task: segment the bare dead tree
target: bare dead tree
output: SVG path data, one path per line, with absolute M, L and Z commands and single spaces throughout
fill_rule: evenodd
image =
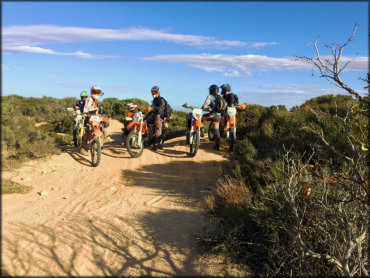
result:
M 309 163 L 312 163 L 313 154 L 304 161 L 303 156 L 297 159 L 289 150 L 285 150 L 285 154 L 281 154 L 282 170 L 286 176 L 286 182 L 278 182 L 273 185 L 276 191 L 284 196 L 283 200 L 290 209 L 290 222 L 282 218 L 281 227 L 291 237 L 294 247 L 290 250 L 301 258 L 303 263 L 310 269 L 312 275 L 318 275 L 314 260 L 328 261 L 338 270 L 340 274 L 347 277 L 360 276 L 369 276 L 368 251 L 368 245 L 369 207 L 357 202 L 348 201 L 348 195 L 338 186 L 334 186 L 325 179 L 315 184 L 315 177 L 307 173 L 314 171 Z M 309 238 L 314 231 L 314 243 Z M 333 200 L 334 196 L 342 200 Z M 327 246 L 324 251 L 320 246 Z
M 343 89 L 353 96 L 362 103 L 368 107 L 370 103 L 368 100 L 360 96 L 356 91 L 352 89 L 343 82 L 340 75 L 346 68 L 351 61 L 347 61 L 342 67 L 340 64 L 340 60 L 344 49 L 348 44 L 352 42 L 359 24 L 355 24 L 353 32 L 350 38 L 343 44 L 334 43 L 329 45 L 324 45 L 331 51 L 333 59 L 324 58 L 320 56 L 320 53 L 317 45 L 318 41 L 317 39 L 314 44 L 312 43 L 306 44 L 314 47 L 316 53 L 316 57 L 298 56 L 294 55 L 295 60 L 306 62 L 313 64 L 320 73 L 320 77 L 326 78 L 330 84 Z

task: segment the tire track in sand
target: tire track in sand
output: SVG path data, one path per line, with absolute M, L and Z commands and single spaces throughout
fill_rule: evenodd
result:
M 215 181 L 217 171 L 228 155 L 225 147 L 219 152 L 214 151 L 211 143 L 202 138 L 199 152 L 195 158 L 188 157 L 184 137 L 176 138 L 166 141 L 163 150 L 153 151 L 146 148 L 141 157 L 136 159 L 131 158 L 121 144 L 121 123 L 112 119 L 110 128 L 114 141 L 106 145 L 102 152 L 101 165 L 95 168 L 90 166 L 90 157 L 80 155 L 74 147 L 68 146 L 62 154 L 43 160 L 30 162 L 14 173 L 3 173 L 3 177 L 35 187 L 29 194 L 15 194 L 3 196 L 2 270 L 11 275 L 48 275 L 69 276 L 73 275 L 172 276 L 203 276 L 207 275 L 222 276 L 245 276 L 248 272 L 221 255 L 203 253 L 198 248 L 195 236 L 203 233 L 209 224 L 204 215 L 203 197 L 207 194 L 210 187 Z M 48 195 L 42 197 L 36 193 L 46 189 Z

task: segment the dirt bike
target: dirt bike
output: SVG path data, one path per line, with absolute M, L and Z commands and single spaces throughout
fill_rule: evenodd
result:
M 130 121 L 125 128 L 131 132 L 127 135 L 125 144 L 128 152 L 129 152 L 130 156 L 134 158 L 138 158 L 142 153 L 145 146 L 149 146 L 153 143 L 154 139 L 154 124 L 147 124 L 147 121 L 144 119 L 151 115 L 150 114 L 151 107 L 147 107 L 143 112 L 139 111 L 137 114 L 137 118 L 133 119 L 132 117 L 126 117 L 125 120 Z M 163 146 L 165 134 L 165 130 L 163 127 L 162 134 L 160 144 Z M 144 117 L 143 113 L 148 113 L 146 117 Z M 144 138 L 148 139 L 144 141 Z
M 190 147 L 190 156 L 193 157 L 197 154 L 199 148 L 200 140 L 200 130 L 204 125 L 201 121 L 201 120 L 203 113 L 203 109 L 201 108 L 197 108 L 190 105 L 186 103 L 182 106 L 186 108 L 192 109 L 190 125 L 190 130 L 188 136 L 188 140 Z
M 91 154 L 91 162 L 92 166 L 97 167 L 99 164 L 101 160 L 101 150 L 103 146 L 103 133 L 104 127 L 102 117 L 98 115 L 91 115 L 87 119 L 86 129 L 85 134 L 85 140 L 87 140 L 87 145 L 89 146 Z
M 219 128 L 220 135 L 221 137 L 225 137 L 229 143 L 229 150 L 232 151 L 236 140 L 236 125 L 237 121 L 236 114 L 237 110 L 244 110 L 246 107 L 246 103 L 244 103 L 240 105 L 235 107 L 236 106 L 228 106 L 220 121 Z M 215 136 L 215 132 L 214 127 L 211 123 L 208 130 L 208 136 L 211 141 L 213 141 Z
M 143 112 L 149 112 L 149 107 L 142 112 L 139 110 L 134 120 L 132 117 L 126 117 L 126 121 L 130 121 L 126 127 L 126 129 L 130 131 L 126 138 L 126 142 L 125 143 L 127 150 L 131 157 L 136 158 L 138 158 L 142 154 L 144 147 L 144 138 L 143 138 L 147 131 L 148 126 L 146 120 L 145 122 Z

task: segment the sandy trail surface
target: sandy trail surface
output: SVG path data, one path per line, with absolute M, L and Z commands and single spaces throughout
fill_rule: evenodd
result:
M 33 186 L 33 190 L 26 194 L 12 194 L 2 196 L 2 274 L 33 276 L 198 276 L 208 275 L 221 276 L 246 276 L 246 270 L 222 256 L 201 251 L 197 239 L 209 226 L 205 213 L 204 196 L 208 194 L 211 186 L 215 181 L 218 168 L 227 160 L 226 146 L 219 152 L 213 151 L 211 142 L 202 137 L 199 153 L 194 159 L 188 156 L 189 147 L 185 145 L 185 137 L 176 138 L 166 141 L 163 150 L 153 151 L 145 148 L 141 158 L 131 158 L 122 144 L 121 132 L 122 124 L 118 121 L 112 119 L 110 128 L 113 142 L 106 144 L 102 151 L 101 165 L 93 168 L 90 163 L 90 156 L 82 156 L 75 147 L 68 146 L 61 155 L 56 155 L 44 160 L 32 161 L 12 172 L 3 172 L 1 176 L 22 184 Z

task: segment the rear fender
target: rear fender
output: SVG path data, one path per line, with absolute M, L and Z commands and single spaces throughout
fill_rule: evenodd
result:
M 236 118 L 230 117 L 228 121 L 229 125 L 229 127 L 233 127 L 234 125 L 235 123 L 236 125 Z

